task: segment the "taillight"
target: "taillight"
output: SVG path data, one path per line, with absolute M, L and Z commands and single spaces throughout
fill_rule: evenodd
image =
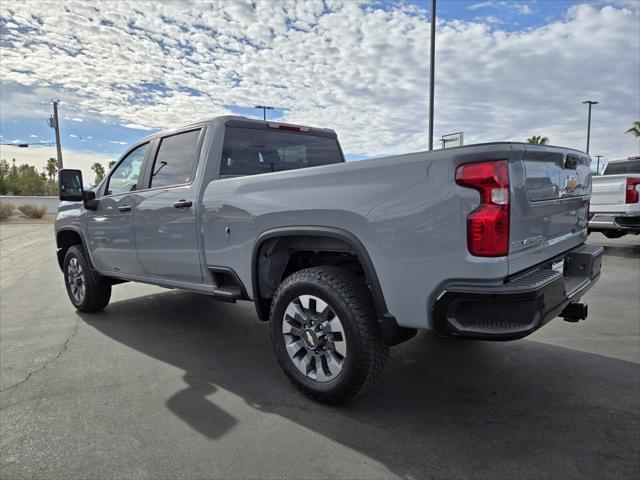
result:
M 466 164 L 459 167 L 456 172 L 456 182 L 460 185 L 478 190 L 480 194 L 481 202 L 478 208 L 469 215 L 467 221 L 467 240 L 469 252 L 475 256 L 495 257 L 508 255 L 509 246 L 509 178 L 507 161 L 492 161 L 486 162 Z
M 269 128 L 282 130 L 296 132 L 310 132 L 310 128 L 302 126 L 272 122 L 268 122 L 267 124 Z
M 640 178 L 626 178 L 626 188 L 625 203 L 629 204 L 632 203 L 638 203 L 640 196 Z

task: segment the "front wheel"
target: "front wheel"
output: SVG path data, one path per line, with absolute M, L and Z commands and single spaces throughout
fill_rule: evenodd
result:
M 90 267 L 84 251 L 82 247 L 78 245 L 74 245 L 67 250 L 63 265 L 63 269 L 66 287 L 69 298 L 78 311 L 83 312 L 93 312 L 101 310 L 109 303 L 111 292 L 111 285 L 101 281 L 93 276 L 90 271 Z
M 389 347 L 383 343 L 372 304 L 371 296 L 364 282 L 352 273 L 344 269 L 333 267 L 316 267 L 295 272 L 280 285 L 273 299 L 271 312 L 272 340 L 276 356 L 285 373 L 296 387 L 313 399 L 329 403 L 341 403 L 352 400 L 369 388 L 382 374 L 389 355 Z

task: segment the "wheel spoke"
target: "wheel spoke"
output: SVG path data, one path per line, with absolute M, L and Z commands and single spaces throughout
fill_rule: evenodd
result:
M 346 342 L 343 340 L 332 340 L 331 345 L 332 349 L 338 353 L 343 357 L 347 356 L 346 355 Z
M 296 340 L 286 345 L 287 352 L 288 352 L 290 357 L 292 358 L 302 349 L 304 349 L 304 344 L 302 340 Z
M 299 358 L 293 358 L 294 364 L 298 369 L 302 373 L 306 376 L 308 376 L 310 371 L 311 364 L 313 356 L 306 351 L 303 356 Z
M 321 314 L 325 312 L 328 308 L 328 304 L 322 300 L 318 298 L 315 298 L 315 313 Z
M 315 298 L 310 295 L 302 295 L 299 297 L 300 303 L 305 310 L 309 310 L 310 308 L 310 302 L 313 298 Z
M 286 311 L 286 316 L 301 323 L 305 320 L 306 314 L 302 307 L 292 301 L 289 305 Z
M 344 335 L 342 324 L 337 316 L 328 322 L 326 328 L 325 326 L 325 330 L 326 332 L 335 333 L 340 333 Z
M 338 360 L 332 352 L 328 352 L 325 357 L 327 361 L 327 365 L 331 374 L 333 378 L 338 375 L 342 369 L 343 360 Z
M 324 366 L 320 356 L 316 357 L 316 380 L 319 382 L 325 382 L 331 379 L 328 377 L 324 370 Z

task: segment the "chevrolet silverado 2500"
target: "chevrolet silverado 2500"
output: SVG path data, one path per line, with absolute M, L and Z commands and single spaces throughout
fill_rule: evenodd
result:
M 60 205 L 55 227 L 58 256 L 70 300 L 78 311 L 91 312 L 107 307 L 113 285 L 130 280 L 207 294 L 226 301 L 253 300 L 260 320 L 271 321 L 273 349 L 282 369 L 296 386 L 312 398 L 333 403 L 351 400 L 380 377 L 392 346 L 410 338 L 418 330 L 432 330 L 443 336 L 492 340 L 521 339 L 558 315 L 573 322 L 586 317 L 586 305 L 577 302 L 599 277 L 602 247 L 585 245 L 591 176 L 589 156 L 571 149 L 515 143 L 490 143 L 346 163 L 335 133 L 330 130 L 226 116 L 152 135 L 132 145 L 93 192 L 84 190 L 80 170 L 63 170 L 59 173 Z
M 631 157 L 627 159 L 612 161 L 607 164 L 602 176 L 593 176 L 592 194 L 590 208 L 589 230 L 601 232 L 609 238 L 619 238 L 626 234 L 640 234 L 640 157 Z

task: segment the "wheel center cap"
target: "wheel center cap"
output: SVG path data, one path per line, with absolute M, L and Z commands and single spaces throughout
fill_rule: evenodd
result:
M 305 329 L 303 333 L 303 339 L 305 344 L 307 348 L 312 349 L 313 349 L 317 348 L 319 344 L 319 340 L 317 334 L 311 329 Z

